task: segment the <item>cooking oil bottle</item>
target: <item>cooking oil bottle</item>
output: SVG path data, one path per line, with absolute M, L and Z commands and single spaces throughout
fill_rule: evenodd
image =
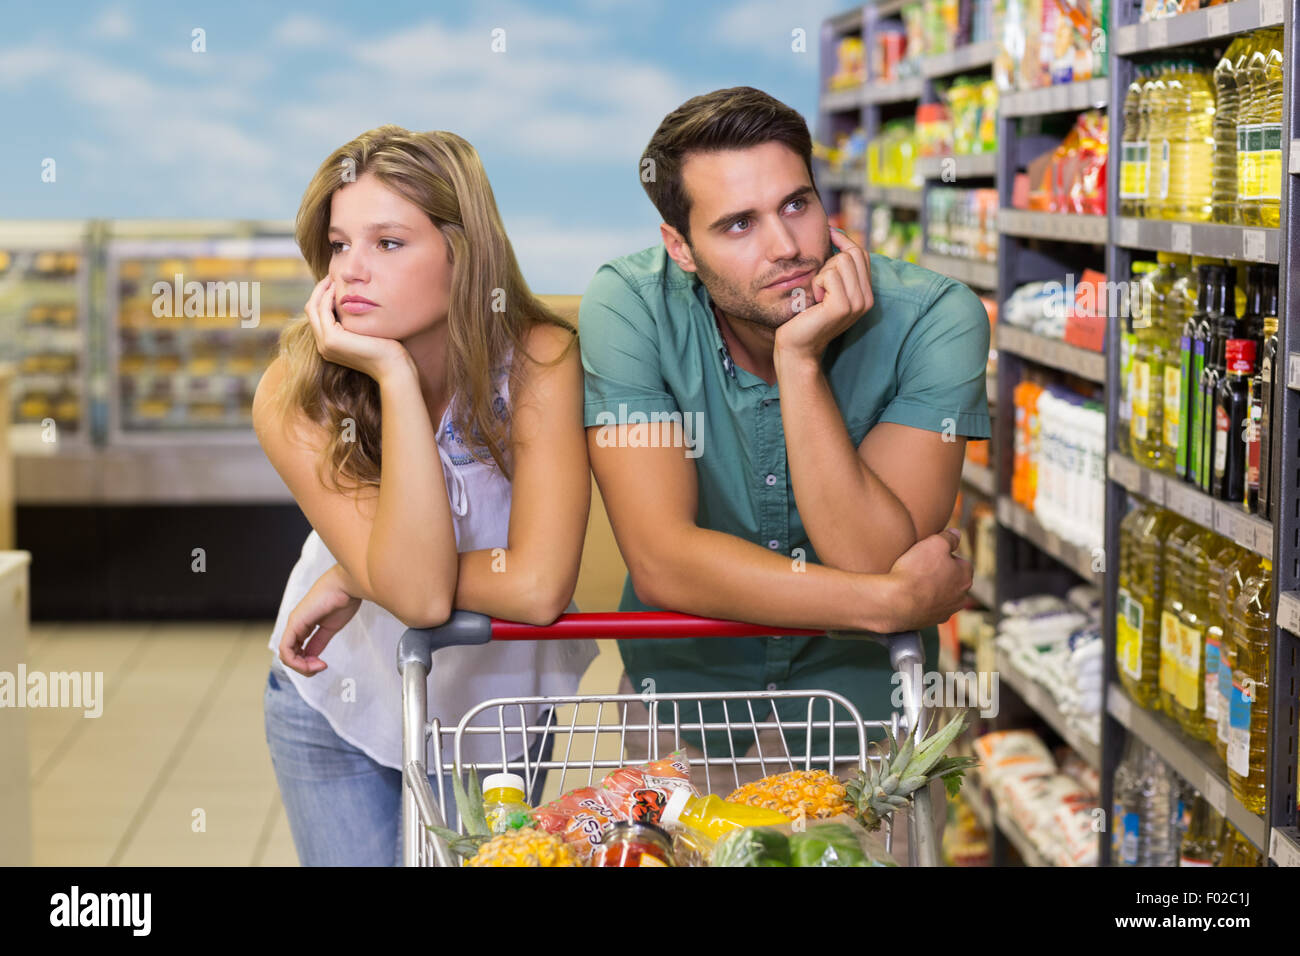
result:
M 1259 572 L 1248 579 L 1234 602 L 1231 619 L 1235 656 L 1232 684 L 1227 755 L 1229 782 L 1236 797 L 1245 807 L 1257 814 L 1264 810 L 1269 701 L 1268 674 L 1271 622 L 1272 566 L 1270 559 L 1263 558 Z
M 1166 218 L 1198 222 L 1211 220 L 1213 192 L 1215 94 L 1212 79 L 1206 71 L 1183 59 L 1170 71 L 1165 85 L 1168 153 L 1166 176 L 1168 183 L 1166 202 Z
M 1215 748 L 1226 764 L 1230 732 L 1230 712 L 1237 645 L 1234 637 L 1235 627 L 1232 618 L 1235 602 L 1246 582 L 1262 569 L 1262 558 L 1252 551 L 1238 548 L 1238 558 L 1225 569 L 1221 585 L 1221 590 L 1217 596 L 1221 606 L 1221 619 L 1223 623 L 1223 645 L 1218 670 L 1218 718 L 1216 726 Z
M 1186 256 L 1159 251 L 1157 269 L 1140 277 L 1140 292 L 1133 316 L 1136 347 L 1133 359 L 1133 401 L 1131 431 L 1133 457 L 1143 465 L 1173 474 L 1173 462 L 1164 456 L 1164 389 L 1166 368 L 1177 360 L 1177 340 L 1171 338 L 1165 313 L 1166 302 L 1175 283 L 1187 269 L 1190 259 Z
M 1231 542 L 1209 529 L 1198 529 L 1184 548 L 1182 597 L 1173 714 L 1187 734 L 1196 739 L 1209 740 L 1211 729 L 1206 720 L 1205 706 L 1206 672 L 1206 637 L 1211 615 L 1209 589 L 1212 560 Z
M 1199 526 L 1176 517 L 1164 541 L 1163 558 L 1164 585 L 1160 619 L 1160 656 L 1158 670 L 1159 702 L 1158 709 L 1173 717 L 1177 684 L 1182 617 L 1188 574 L 1186 563 L 1188 543 L 1199 530 Z
M 1121 682 L 1132 698 L 1147 709 L 1158 710 L 1160 697 L 1159 678 L 1161 626 L 1165 581 L 1164 540 L 1173 528 L 1176 518 L 1172 513 L 1152 505 L 1147 510 L 1137 528 L 1129 579 L 1129 625 L 1135 632 L 1136 651 L 1130 650 L 1125 666 L 1120 668 Z
M 1131 586 L 1139 530 L 1153 506 L 1142 499 L 1130 496 L 1127 500 L 1130 504 L 1129 512 L 1121 520 L 1119 530 L 1119 545 L 1120 549 L 1116 611 L 1116 666 L 1122 680 L 1127 675 L 1130 680 L 1140 681 L 1142 673 L 1141 641 L 1142 621 L 1142 609 L 1133 599 Z
M 1143 216 L 1143 208 L 1147 194 L 1149 170 L 1146 124 L 1148 118 L 1142 109 L 1143 84 L 1147 77 L 1148 69 L 1139 65 L 1126 95 L 1123 111 L 1124 124 L 1121 159 L 1120 215 L 1126 217 Z
M 1229 626 L 1226 614 L 1231 602 L 1226 603 L 1223 596 L 1231 567 L 1239 560 L 1251 553 L 1228 541 L 1210 560 L 1207 575 L 1204 669 L 1205 678 L 1203 699 L 1207 738 L 1217 746 L 1219 719 L 1222 703 L 1219 683 L 1221 663 L 1226 662 Z M 1230 664 L 1225 664 L 1227 671 L 1230 676 Z
M 1262 95 L 1259 165 L 1257 191 L 1260 225 L 1267 227 L 1278 227 L 1280 219 L 1280 197 L 1283 166 L 1282 125 L 1283 95 L 1283 31 L 1270 31 L 1261 81 Z
M 1189 412 L 1187 387 L 1185 383 L 1190 372 L 1195 324 L 1188 324 L 1196 308 L 1199 286 L 1197 268 L 1210 260 L 1193 256 L 1189 267 L 1180 273 L 1166 299 L 1164 310 L 1166 330 L 1171 351 L 1165 370 L 1163 397 L 1163 422 L 1162 457 L 1178 478 L 1185 478 L 1187 471 L 1187 427 Z
M 1212 867 L 1218 865 L 1222 854 L 1220 843 L 1223 819 L 1205 798 L 1198 793 L 1194 801 L 1188 828 L 1181 841 L 1179 860 L 1179 866 L 1189 866 Z
M 1236 37 L 1230 44 L 1214 69 L 1214 83 L 1216 95 L 1216 108 L 1214 122 L 1213 202 L 1212 218 L 1215 222 L 1231 224 L 1239 221 L 1237 182 L 1237 120 L 1239 104 L 1237 65 L 1239 59 L 1244 62 L 1243 50 L 1249 42 L 1249 35 Z
M 1147 196 L 1144 209 L 1146 218 L 1168 219 L 1170 137 L 1167 88 L 1167 77 L 1171 71 L 1169 63 L 1161 63 L 1154 67 L 1149 81 L 1144 85 L 1143 108 L 1147 116 L 1146 130 L 1148 146 L 1149 175 Z
M 1281 30 L 1269 28 L 1257 32 L 1241 73 L 1245 80 L 1239 80 L 1238 133 L 1238 196 L 1244 225 L 1259 226 L 1263 224 L 1262 204 L 1263 200 L 1264 145 L 1270 64 L 1273 49 L 1281 46 Z

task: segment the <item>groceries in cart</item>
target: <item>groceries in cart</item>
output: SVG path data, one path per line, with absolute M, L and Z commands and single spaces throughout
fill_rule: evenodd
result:
M 470 866 L 897 866 L 877 831 L 895 810 L 908 806 L 912 793 L 940 778 L 954 796 L 964 771 L 978 762 L 973 758 L 943 756 L 967 723 L 963 714 L 918 744 L 909 735 L 900 746 L 887 731 L 889 751 L 843 781 L 825 770 L 799 770 L 771 775 L 732 790 L 726 797 L 701 793 L 691 784 L 689 759 L 679 750 L 664 758 L 616 769 L 597 785 L 578 788 L 530 812 L 522 811 L 523 781 L 515 775 L 490 775 L 486 797 L 472 768 L 465 786 L 457 775 L 452 782 L 465 835 L 439 827 L 428 828 Z

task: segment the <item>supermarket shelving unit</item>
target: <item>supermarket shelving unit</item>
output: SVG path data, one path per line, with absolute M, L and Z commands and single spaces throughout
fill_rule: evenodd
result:
M 927 254 L 920 263 L 983 290 L 997 289 L 1000 303 L 1022 282 L 1058 277 L 1079 267 L 1042 249 L 1104 249 L 1104 273 L 1112 282 L 1128 278 L 1135 255 L 1164 251 L 1279 264 L 1279 343 L 1285 362 L 1285 387 L 1275 387 L 1272 419 L 1282 431 L 1271 477 L 1282 501 L 1271 523 L 1130 460 L 1116 451 L 1119 396 L 1119 317 L 1110 317 L 1104 356 L 1000 324 L 996 342 L 999 355 L 996 408 L 1011 408 L 1012 389 L 1029 366 L 1052 368 L 1104 388 L 1108 439 L 1105 547 L 1101 555 L 1086 554 L 1049 532 L 1009 498 L 1014 420 L 1007 413 L 995 418 L 990 469 L 965 466 L 963 485 L 997 500 L 999 525 L 996 580 L 977 579 L 971 595 L 988 608 L 1021 594 L 1063 590 L 1084 579 L 1102 587 L 1107 678 L 1100 747 L 1081 737 L 1045 691 L 998 654 L 1002 685 L 1102 773 L 1101 807 L 1111 807 L 1113 775 L 1129 732 L 1153 747 L 1277 865 L 1300 866 L 1300 836 L 1296 813 L 1300 654 L 1300 312 L 1300 259 L 1289 250 L 1300 248 L 1300 192 L 1292 188 L 1300 171 L 1300 106 L 1294 85 L 1296 0 L 1235 0 L 1226 4 L 1144 24 L 1137 23 L 1137 5 L 1111 4 L 1107 77 L 1002 96 L 999 109 L 999 151 L 994 172 L 999 189 L 999 256 L 996 268 Z M 1108 216 L 1073 216 L 1011 210 L 1010 192 L 1016 168 L 1058 140 L 1035 134 L 1036 118 L 1107 106 L 1111 147 L 1122 139 L 1123 101 L 1136 64 L 1183 47 L 1199 46 L 1277 23 L 1285 26 L 1284 142 L 1288 160 L 1282 188 L 1280 229 L 1120 218 L 1117 164 L 1108 169 Z M 1270 677 L 1271 716 L 1265 814 L 1252 814 L 1235 799 L 1214 748 L 1188 738 L 1173 721 L 1138 707 L 1120 690 L 1115 667 L 1116 576 L 1111 571 L 1118 554 L 1118 525 L 1130 493 L 1152 500 L 1273 560 L 1275 629 Z M 933 96 L 929 80 L 983 59 L 984 49 L 925 64 L 922 77 L 887 86 L 870 84 L 857 99 L 869 137 L 878 129 L 870 107 Z M 991 836 L 994 864 L 1005 862 L 1009 844 L 1031 865 L 1048 864 L 998 808 L 973 773 L 967 797 Z M 860 17 L 866 39 L 875 20 L 902 7 L 894 1 L 840 14 L 840 23 Z M 959 175 L 984 175 L 986 159 L 978 157 L 947 168 Z M 1099 834 L 1101 864 L 1110 863 L 1110 834 Z M 867 201 L 895 201 L 901 197 L 867 193 Z M 922 171 L 937 176 L 943 167 L 926 161 Z M 823 42 L 824 63 L 834 50 Z

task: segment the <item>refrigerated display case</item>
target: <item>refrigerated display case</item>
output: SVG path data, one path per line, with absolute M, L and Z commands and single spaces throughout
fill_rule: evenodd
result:
M 260 377 L 274 356 L 280 332 L 302 309 L 315 283 L 293 240 L 285 236 L 231 239 L 110 239 L 106 247 L 105 267 L 108 308 L 107 339 L 109 364 L 108 445 L 113 446 L 189 443 L 256 444 L 251 417 L 252 400 Z
M 46 222 L 0 222 L 0 361 L 12 363 L 15 372 L 10 389 L 12 415 L 11 446 L 17 454 L 57 454 L 62 448 L 87 446 L 91 441 L 90 384 L 91 369 L 90 274 L 93 255 L 88 221 Z

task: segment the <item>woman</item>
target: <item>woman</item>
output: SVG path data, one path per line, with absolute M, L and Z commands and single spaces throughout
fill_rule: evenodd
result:
M 588 514 L 590 482 L 581 414 L 582 374 L 574 328 L 534 298 L 520 272 L 477 153 L 464 139 L 443 130 L 420 134 L 384 125 L 339 148 L 321 165 L 306 191 L 296 221 L 296 241 L 318 282 L 301 317 L 281 337 L 280 352 L 259 384 L 252 414 L 261 445 L 313 527 L 288 582 L 269 647 L 278 652 L 265 691 L 266 736 L 301 864 L 379 865 L 399 863 L 401 693 L 394 648 L 405 628 L 439 625 L 455 608 L 533 624 L 548 624 L 571 605 Z M 573 694 L 596 650 L 593 642 L 538 641 L 443 649 L 433 657 L 428 689 L 430 712 L 450 721 L 487 698 Z M 496 736 L 469 738 L 469 761 L 502 759 Z

